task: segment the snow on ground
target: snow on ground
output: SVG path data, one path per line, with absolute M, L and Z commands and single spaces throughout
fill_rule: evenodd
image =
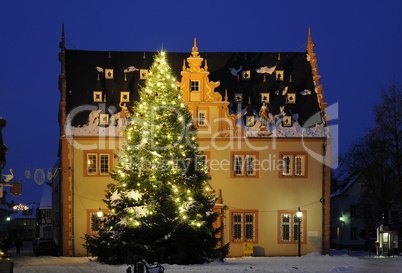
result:
M 402 272 L 402 256 L 386 258 L 378 257 L 369 257 L 367 252 L 351 252 L 349 257 L 345 251 L 332 251 L 331 255 L 321 255 L 317 253 L 313 253 L 300 257 L 258 257 L 229 258 L 223 262 L 214 262 L 209 264 L 184 266 L 180 265 L 163 265 L 166 273 L 172 272 L 191 273 L 220 273 L 243 272 L 328 272 L 332 273 L 339 272 Z M 98 263 L 94 258 L 80 257 L 58 257 L 42 256 L 36 257 L 28 251 L 24 251 L 26 252 L 19 255 L 10 253 L 15 264 L 14 273 L 61 273 L 84 272 L 125 273 L 128 266 L 124 265 L 115 266 Z

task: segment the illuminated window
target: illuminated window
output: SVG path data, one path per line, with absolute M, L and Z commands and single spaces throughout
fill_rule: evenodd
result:
M 109 174 L 109 154 L 100 154 L 100 173 L 101 175 L 105 175 Z
M 245 233 L 245 241 L 248 242 L 253 242 L 255 239 L 255 213 L 244 213 L 244 217 L 245 219 L 244 224 L 245 230 L 244 235 Z
M 278 211 L 279 217 L 279 238 L 278 243 L 297 243 L 299 238 L 298 234 L 299 230 L 298 228 L 300 224 L 300 234 L 301 242 L 305 242 L 306 239 L 304 229 L 305 221 L 306 215 L 305 217 L 306 212 L 304 210 L 302 216 L 300 220 L 296 215 L 296 210 L 292 211 Z
M 243 176 L 243 165 L 244 159 L 243 161 L 244 156 L 242 155 L 234 155 L 233 160 L 233 166 L 234 176 Z
M 190 81 L 190 91 L 192 92 L 196 92 L 200 91 L 199 88 L 199 81 Z
M 110 169 L 111 159 L 110 161 L 111 156 L 111 152 L 106 153 L 97 151 L 97 152 L 92 151 L 90 152 L 85 153 L 85 164 L 86 162 L 85 171 L 85 175 L 92 176 L 100 176 L 109 175 Z
M 207 124 L 206 111 L 204 110 L 200 110 L 198 111 L 197 122 L 198 126 L 207 126 Z
M 298 235 L 298 227 L 300 224 L 300 233 L 301 243 L 303 240 L 303 219 L 302 217 L 299 222 L 299 218 L 295 215 L 297 214 L 293 214 L 293 241 L 296 242 L 299 240 Z
M 285 214 L 281 214 L 281 241 L 285 242 L 289 242 L 290 240 L 290 221 L 291 215 L 287 213 L 283 213 Z
M 92 212 L 94 213 L 90 213 L 90 220 L 91 218 L 90 225 L 90 232 L 91 234 L 98 233 L 101 227 L 102 227 L 102 222 L 100 218 L 98 217 L 96 212 Z
M 97 154 L 87 154 L 87 174 L 90 175 L 97 174 Z
M 258 162 L 258 153 L 256 152 L 232 152 L 232 176 L 237 177 L 258 177 L 258 168 L 257 170 Z
M 295 176 L 304 176 L 304 168 L 305 156 L 303 155 L 296 155 L 295 158 Z
M 246 167 L 245 165 L 246 176 L 255 176 L 255 160 L 256 156 L 254 155 L 247 155 L 246 154 L 245 159 Z
M 282 175 L 285 176 L 292 176 L 292 166 L 293 156 L 289 155 L 286 155 L 282 156 Z
M 87 211 L 87 234 L 90 235 L 94 235 L 98 234 L 100 229 L 103 228 L 104 224 L 105 216 L 108 214 L 106 213 L 102 214 L 104 215 L 103 217 L 99 217 L 98 214 L 99 209 L 90 209 L 88 210 Z
M 243 234 L 242 229 L 243 224 L 242 221 L 242 213 L 233 213 L 232 218 L 232 230 L 233 234 L 232 235 L 233 241 L 242 241 L 243 238 L 242 235 Z
M 248 209 L 243 211 L 235 211 L 231 212 L 231 242 L 257 242 L 257 223 L 258 211 L 254 210 L 249 211 Z
M 302 152 L 298 153 L 281 153 L 281 165 L 280 176 L 283 177 L 307 177 L 306 171 L 307 169 L 307 157 L 306 153 Z

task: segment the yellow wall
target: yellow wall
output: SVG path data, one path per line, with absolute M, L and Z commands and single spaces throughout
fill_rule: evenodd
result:
M 230 210 L 240 209 L 244 210 L 249 209 L 258 210 L 258 242 L 253 245 L 259 248 L 259 253 L 267 256 L 278 255 L 297 255 L 297 244 L 278 244 L 278 210 L 295 210 L 299 207 L 307 212 L 307 233 L 308 243 L 302 245 L 302 254 L 315 251 L 320 252 L 322 245 L 322 205 L 320 201 L 322 194 L 323 177 L 322 172 L 323 168 L 322 163 L 308 156 L 308 178 L 279 178 L 279 166 L 280 152 L 301 152 L 305 151 L 299 139 L 256 139 L 249 142 L 242 140 L 230 146 L 230 140 L 219 140 L 215 147 L 227 147 L 223 149 L 214 149 L 208 140 L 200 140 L 201 144 L 210 146 L 211 172 L 212 179 L 210 184 L 215 191 L 222 190 L 222 203 L 226 206 L 224 212 L 224 243 L 229 242 L 229 228 L 231 224 L 229 214 Z M 254 151 L 261 149 L 258 153 L 260 162 L 265 162 L 258 174 L 259 178 L 231 178 L 231 152 L 240 151 Z M 323 141 L 319 139 L 305 141 L 305 146 L 317 153 L 322 154 L 322 147 Z M 243 244 L 231 242 L 230 251 L 230 256 L 243 256 Z M 222 161 L 220 168 L 217 160 Z
M 74 240 L 73 241 L 75 256 L 85 256 L 87 253 L 83 246 L 85 242 L 84 237 L 88 229 L 88 210 L 96 211 L 100 208 L 105 211 L 107 210 L 106 204 L 101 200 L 105 198 L 108 183 L 109 184 L 115 182 L 109 175 L 103 176 L 87 176 L 85 173 L 85 152 L 90 151 L 112 151 L 111 161 L 113 159 L 112 168 L 118 164 L 117 159 L 114 159 L 113 154 L 117 153 L 117 149 L 122 142 L 118 143 L 124 139 L 107 138 L 107 139 L 88 137 L 80 137 L 74 139 L 73 145 L 74 147 L 73 151 L 72 178 L 72 199 L 73 207 L 72 207 L 74 218 L 72 225 L 73 225 Z
M 280 178 L 279 160 L 281 152 L 305 152 L 300 139 L 227 139 L 221 138 L 213 141 L 204 138 L 200 140 L 200 147 L 208 147 L 211 173 L 212 179 L 209 183 L 218 195 L 221 189 L 222 203 L 226 206 L 223 213 L 224 230 L 223 235 L 223 244 L 230 242 L 230 256 L 243 256 L 243 243 L 234 243 L 229 241 L 230 223 L 230 211 L 238 209 L 246 210 L 250 209 L 258 211 L 258 243 L 254 243 L 256 254 L 268 256 L 281 255 L 297 255 L 297 244 L 278 244 L 279 225 L 278 210 L 296 210 L 299 206 L 307 215 L 306 223 L 307 243 L 302 244 L 302 253 L 321 252 L 322 244 L 322 205 L 320 201 L 322 194 L 323 177 L 322 172 L 323 168 L 322 163 L 309 156 L 307 162 L 307 178 Z M 107 185 L 115 181 L 108 176 L 102 177 L 98 176 L 94 177 L 85 176 L 85 152 L 94 149 L 90 145 L 95 145 L 103 151 L 110 150 L 116 153 L 118 147 L 122 145 L 123 139 L 106 139 L 105 144 L 99 145 L 98 139 L 81 137 L 74 140 L 74 147 L 72 171 L 73 205 L 74 256 L 86 256 L 86 251 L 83 247 L 85 235 L 88 229 L 88 210 L 106 209 L 106 205 L 102 200 L 105 196 Z M 236 151 L 247 152 L 258 152 L 259 161 L 264 163 L 258 173 L 258 178 L 245 178 L 231 177 L 232 166 L 231 153 Z M 322 154 L 323 139 L 305 139 L 304 144 L 307 148 L 317 153 Z M 112 156 L 113 166 L 117 165 L 117 160 Z

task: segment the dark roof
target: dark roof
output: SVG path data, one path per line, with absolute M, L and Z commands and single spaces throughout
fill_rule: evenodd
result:
M 224 97 L 226 90 L 233 109 L 234 93 L 243 93 L 242 108 L 246 107 L 250 96 L 253 109 L 258 112 L 262 104 L 260 100 L 260 93 L 270 93 L 270 102 L 268 106 L 271 113 L 275 115 L 280 112 L 280 106 L 284 106 L 287 114 L 299 114 L 299 123 L 303 125 L 308 118 L 320 111 L 316 94 L 314 88 L 312 69 L 305 52 L 284 52 L 280 53 L 258 52 L 200 52 L 200 56 L 207 61 L 210 81 L 220 81 L 220 86 L 214 89 Z M 123 70 L 131 66 L 140 69 L 147 69 L 151 66 L 155 52 L 119 52 L 66 50 L 67 114 L 77 106 L 86 105 L 98 105 L 93 103 L 92 91 L 103 91 L 106 95 L 107 107 L 114 105 L 116 112 L 120 112 L 119 102 L 120 98 L 120 92 L 128 86 L 131 99 L 139 100 L 138 92 L 139 88 L 145 81 L 140 79 L 139 71 L 127 73 L 127 83 L 125 87 Z M 181 73 L 184 60 L 190 57 L 190 52 L 183 53 L 167 52 L 167 58 L 176 76 L 177 80 L 181 80 Z M 275 80 L 275 73 L 265 75 L 266 80 L 264 83 L 264 74 L 257 73 L 256 68 L 276 66 L 277 70 L 284 70 L 284 81 Z M 96 67 L 114 68 L 114 80 L 106 80 L 101 75 L 100 82 L 102 90 L 95 90 L 100 87 L 97 82 L 98 74 Z M 245 80 L 232 75 L 229 68 L 239 69 L 241 66 L 243 70 L 250 70 L 250 80 Z M 75 116 L 72 124 L 73 126 L 84 125 L 87 121 L 89 111 L 85 111 Z M 288 85 L 288 92 L 296 93 L 296 104 L 286 104 L 286 95 L 282 97 L 282 92 Z M 300 92 L 307 90 L 311 91 L 310 95 L 301 95 Z M 319 115 L 316 123 L 322 123 Z M 278 96 L 275 91 L 280 91 Z
M 351 187 L 351 186 L 357 182 L 361 181 L 362 176 L 356 171 L 354 172 L 353 172 L 348 176 L 337 186 L 332 190 L 331 194 L 331 198 L 335 198 L 336 197 L 341 196 L 348 191 Z

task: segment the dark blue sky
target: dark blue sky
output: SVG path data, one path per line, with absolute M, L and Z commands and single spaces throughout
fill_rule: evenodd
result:
M 152 51 L 160 50 L 162 45 L 166 51 L 190 52 L 195 36 L 200 51 L 263 51 L 268 52 L 305 51 L 309 26 L 318 60 L 318 70 L 328 106 L 336 104 L 340 113 L 329 118 L 338 128 L 339 151 L 344 152 L 352 141 L 364 133 L 364 128 L 371 126 L 373 121 L 371 109 L 379 97 L 380 88 L 395 80 L 400 82 L 402 75 L 402 40 L 401 27 L 402 1 L 329 1 L 274 1 L 258 0 L 242 1 L 211 0 L 205 1 L 62 1 L 56 0 L 38 1 L 24 0 L 19 1 L 2 1 L 0 12 L 1 37 L 0 48 L 1 55 L 0 78 L 0 115 L 9 122 L 3 133 L 4 141 L 9 148 L 6 169 L 13 168 L 17 179 L 24 179 L 23 193 L 15 202 L 39 202 L 43 186 L 38 186 L 33 179 L 25 179 L 25 171 L 30 167 L 32 175 L 37 168 L 52 168 L 57 159 L 59 130 L 57 118 L 60 95 L 58 89 L 58 76 L 60 69 L 58 58 L 61 27 L 65 23 L 66 47 L 70 49 L 89 50 Z

